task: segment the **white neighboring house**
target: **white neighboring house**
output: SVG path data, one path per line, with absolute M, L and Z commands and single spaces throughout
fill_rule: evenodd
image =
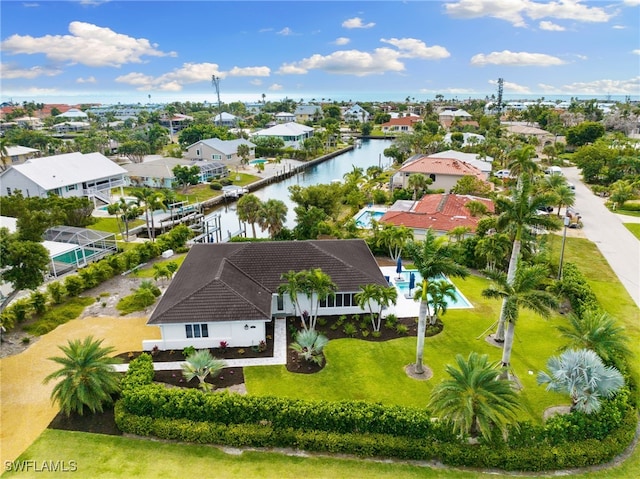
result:
M 275 137 L 283 139 L 286 147 L 291 147 L 297 149 L 301 148 L 303 141 L 313 136 L 314 128 L 293 122 L 289 122 L 258 131 L 252 136 L 257 137 Z
M 237 151 L 239 145 L 247 145 L 249 148 L 249 160 L 255 159 L 255 151 L 256 145 L 249 141 L 244 139 L 227 140 L 223 140 L 216 138 L 209 138 L 211 139 L 201 140 L 187 147 L 187 152 L 183 155 L 190 160 L 212 161 L 240 161 Z
M 295 114 L 294 113 L 286 112 L 277 112 L 274 117 L 277 124 L 278 123 L 284 123 L 295 122 L 296 118 Z
M 463 136 L 462 147 L 471 146 L 469 145 L 484 143 L 486 138 L 482 135 L 468 132 L 463 132 L 462 134 Z M 452 142 L 452 133 L 447 133 L 443 139 L 443 143 L 450 145 Z
M 160 327 L 161 339 L 143 340 L 143 350 L 151 350 L 156 346 L 161 350 L 182 349 L 190 345 L 198 349 L 219 347 L 222 340 L 232 347 L 245 347 L 256 346 L 266 339 L 266 324 L 276 318 L 301 314 L 288 295 L 278 295 L 278 287 L 286 282 L 282 279 L 282 273 L 320 268 L 338 286 L 335 296 L 320 301 L 318 310 L 320 316 L 364 313 L 354 300 L 362 285 L 373 284 L 388 286 L 388 282 L 383 275 L 366 243 L 362 240 L 333 240 L 195 244 L 150 317 L 147 324 Z M 298 296 L 301 311 L 310 311 L 312 304 L 301 292 Z
M 230 128 L 236 127 L 238 125 L 238 121 L 242 119 L 234 115 L 226 112 L 222 112 L 214 117 L 212 121 L 214 125 L 219 126 Z
M 112 188 L 120 187 L 123 195 L 122 188 L 125 184 L 125 178 L 127 171 L 108 158 L 99 153 L 93 153 L 85 154 L 76 152 L 60 155 L 31 159 L 22 164 L 12 166 L 0 174 L 0 196 L 10 196 L 15 190 L 20 190 L 25 197 L 44 197 L 53 194 L 63 197 L 88 197 L 96 204 L 96 200 L 100 200 L 106 203 L 111 203 L 110 192 Z
M 71 108 L 65 112 L 60 114 L 55 117 L 58 118 L 63 118 L 68 119 L 72 121 L 82 121 L 88 119 L 88 115 L 80 110 L 75 108 Z
M 343 119 L 348 122 L 349 121 L 358 121 L 362 123 L 367 123 L 370 119 L 370 115 L 368 111 L 367 111 L 359 105 L 355 104 L 343 112 Z

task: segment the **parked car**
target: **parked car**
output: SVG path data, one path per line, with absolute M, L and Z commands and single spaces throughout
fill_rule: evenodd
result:
M 506 169 L 502 170 L 500 170 L 494 173 L 494 176 L 501 179 L 509 178 L 510 176 L 510 170 Z
M 538 206 L 538 210 L 546 213 L 550 213 L 553 212 L 554 208 L 555 207 L 551 206 L 544 205 L 539 207 Z
M 575 190 L 575 185 L 573 183 L 569 182 L 567 182 L 567 186 L 572 190 Z

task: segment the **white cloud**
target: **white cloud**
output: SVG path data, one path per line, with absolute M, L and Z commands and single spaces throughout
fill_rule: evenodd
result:
M 337 51 L 327 55 L 316 54 L 292 64 L 285 64 L 278 73 L 301 74 L 306 73 L 310 70 L 322 70 L 329 73 L 362 76 L 373 74 L 380 74 L 390 71 L 400 72 L 404 70 L 404 64 L 398 60 L 399 52 L 388 48 L 377 48 L 372 53 L 355 50 L 347 50 Z
M 62 70 L 55 68 L 49 68 L 40 66 L 36 66 L 29 68 L 20 68 L 7 63 L 2 63 L 0 66 L 0 77 L 6 80 L 9 79 L 29 79 L 29 80 L 44 76 L 48 76 L 49 77 L 58 75 L 62 73 Z
M 266 77 L 270 76 L 271 71 L 269 67 L 264 66 L 260 67 L 239 67 L 235 66 L 228 72 L 228 76 L 240 77 L 247 76 L 253 76 Z
M 359 17 L 356 17 L 346 20 L 342 23 L 342 27 L 349 29 L 364 28 L 371 28 L 375 26 L 375 23 L 371 22 L 364 24 L 363 23 L 362 19 Z
M 640 55 L 640 49 L 635 49 L 634 51 L 633 49 L 631 53 L 638 55 Z
M 640 4 L 640 0 L 624 0 L 624 4 L 630 6 L 639 6 Z
M 418 90 L 419 93 L 424 94 L 444 94 L 446 93 L 454 95 L 471 95 L 477 93 L 474 89 L 458 88 L 453 87 L 451 88 L 447 88 L 436 90 L 423 88 Z
M 605 94 L 624 95 L 637 95 L 637 92 L 640 91 L 640 76 L 626 80 L 612 80 L 606 79 L 589 82 L 577 82 L 561 86 L 559 90 L 568 94 L 597 95 Z
M 565 62 L 559 58 L 550 55 L 538 53 L 518 52 L 512 52 L 508 50 L 500 52 L 493 52 L 487 55 L 483 54 L 477 54 L 472 57 L 470 62 L 473 66 L 496 65 L 519 66 L 552 66 L 565 64 Z
M 286 27 L 276 33 L 279 35 L 286 36 L 294 35 L 294 34 L 293 30 L 288 27 Z
M 84 78 L 80 77 L 76 79 L 76 83 L 83 84 L 89 83 L 94 84 L 98 82 L 94 76 L 90 76 L 86 78 Z
M 339 37 L 333 42 L 335 45 L 342 46 L 347 44 L 350 43 L 350 39 L 346 37 Z
M 614 16 L 601 7 L 586 6 L 579 0 L 562 0 L 545 3 L 528 0 L 461 0 L 445 4 L 445 12 L 454 18 L 467 19 L 486 17 L 492 17 L 510 22 L 516 27 L 527 27 L 525 17 L 534 20 L 538 20 L 542 18 L 551 18 L 587 22 L 606 22 Z
M 269 92 L 270 91 L 279 91 L 283 89 L 283 86 L 279 84 L 275 83 L 268 87 Z
M 213 63 L 184 63 L 181 67 L 156 77 L 137 72 L 117 77 L 116 82 L 129 84 L 141 90 L 181 91 L 185 85 L 200 82 L 210 82 L 213 74 L 222 79 L 229 77 L 241 77 L 254 76 L 266 77 L 270 76 L 270 69 L 267 67 L 234 67 L 229 71 L 225 72 L 220 70 L 218 65 Z
M 249 83 L 254 86 L 261 86 L 263 83 L 261 79 L 255 78 L 257 79 L 251 79 Z
M 627 27 L 623 25 L 613 25 L 612 27 L 613 29 L 622 30 L 626 29 Z
M 504 91 L 508 93 L 517 93 L 526 94 L 531 93 L 530 88 L 526 86 L 517 84 L 512 82 L 504 81 L 503 84 Z M 495 80 L 489 80 L 489 84 L 496 86 L 499 83 Z
M 390 39 L 381 39 L 380 41 L 394 46 L 400 50 L 400 54 L 399 57 L 410 58 L 437 59 L 446 58 L 450 56 L 450 54 L 445 47 L 437 46 L 428 47 L 423 41 L 411 38 L 404 38 L 402 39 L 392 38 Z
M 161 57 L 166 56 L 176 56 L 174 52 L 165 53 L 157 49 L 157 45 L 150 43 L 147 39 L 131 37 L 127 35 L 117 33 L 110 29 L 83 22 L 74 21 L 69 24 L 69 31 L 72 35 L 47 35 L 39 37 L 12 35 L 1 43 L 0 47 L 5 54 L 44 54 L 48 59 L 59 62 L 70 62 L 74 64 L 81 64 L 93 67 L 119 67 L 125 64 L 134 63 L 142 63 L 145 56 Z
M 541 30 L 550 31 L 565 31 L 565 28 L 552 22 L 548 21 L 542 21 L 539 23 L 539 27 Z

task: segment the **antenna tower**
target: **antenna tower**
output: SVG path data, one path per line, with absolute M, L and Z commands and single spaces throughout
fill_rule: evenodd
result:
M 219 85 L 220 77 L 218 77 L 214 75 L 212 75 L 212 84 L 216 90 L 218 105 L 218 125 L 221 126 L 222 122 L 222 115 L 221 117 L 222 112 L 221 107 L 220 92 Z
M 497 112 L 499 117 L 501 116 L 502 108 L 503 88 L 504 81 L 503 78 L 499 78 L 498 81 L 498 87 L 497 108 Z

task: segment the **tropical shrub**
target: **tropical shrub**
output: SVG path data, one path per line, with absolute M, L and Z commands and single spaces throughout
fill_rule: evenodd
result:
M 296 333 L 294 342 L 290 346 L 290 348 L 301 356 L 307 361 L 322 365 L 324 361 L 323 349 L 329 341 L 327 337 L 313 329 L 306 329 Z

